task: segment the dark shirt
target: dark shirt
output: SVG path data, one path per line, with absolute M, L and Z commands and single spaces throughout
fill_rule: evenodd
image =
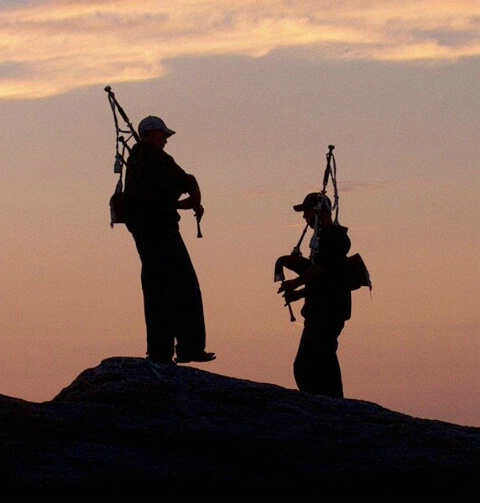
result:
M 301 312 L 303 318 L 312 320 L 330 317 L 345 320 L 351 319 L 351 293 L 347 277 L 346 258 L 351 246 L 351 241 L 347 234 L 348 228 L 338 225 L 333 225 L 320 230 L 318 237 L 318 248 L 311 256 L 312 267 L 318 266 L 322 273 L 314 280 L 305 284 L 305 302 Z
M 171 156 L 152 143 L 143 141 L 134 145 L 127 161 L 127 167 L 125 179 L 125 220 L 127 227 L 131 232 L 138 231 L 145 233 L 155 233 L 171 229 L 178 229 L 180 217 L 177 208 L 177 202 L 181 195 L 187 192 L 191 182 L 191 177 L 175 161 Z

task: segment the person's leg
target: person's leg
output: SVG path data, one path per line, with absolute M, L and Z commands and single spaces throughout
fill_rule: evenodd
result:
M 315 357 L 315 348 L 313 343 L 314 335 L 310 327 L 305 323 L 296 356 L 293 365 L 293 370 L 294 376 L 297 386 L 300 391 L 305 391 L 314 393 L 315 385 L 315 367 L 318 364 Z
M 191 259 L 180 233 L 173 233 L 168 235 L 169 251 L 168 263 L 170 272 L 175 276 L 171 283 L 170 302 L 175 328 L 174 333 L 176 340 L 176 350 L 177 362 L 182 363 L 193 361 L 209 361 L 215 358 L 214 353 L 205 353 L 206 339 L 206 333 L 202 295 L 198 279 Z
M 146 326 L 147 350 L 147 357 L 152 360 L 168 362 L 172 360 L 174 354 L 175 330 L 175 320 L 172 315 L 171 292 L 174 279 L 169 272 L 162 242 L 154 239 L 136 236 L 136 242 L 142 264 L 141 280 L 144 299 L 144 310 Z
M 313 322 L 306 322 L 294 364 L 294 376 L 299 390 L 332 397 L 343 398 L 343 387 L 341 373 L 337 355 L 338 338 L 344 325 L 344 321 L 324 319 Z
M 337 354 L 338 343 L 337 339 L 332 338 L 324 342 L 319 349 L 318 354 L 318 376 L 317 385 L 318 393 L 332 397 L 343 398 L 343 387 L 340 367 Z

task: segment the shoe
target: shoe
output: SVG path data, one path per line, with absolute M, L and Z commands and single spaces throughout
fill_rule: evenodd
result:
M 152 363 L 166 365 L 176 365 L 176 362 L 170 359 L 161 359 L 149 356 L 147 356 L 146 359 Z
M 216 357 L 215 353 L 211 352 L 205 352 L 205 351 L 201 353 L 200 354 L 188 357 L 177 357 L 175 360 L 176 363 L 180 363 L 201 362 L 208 362 L 213 360 L 217 358 Z

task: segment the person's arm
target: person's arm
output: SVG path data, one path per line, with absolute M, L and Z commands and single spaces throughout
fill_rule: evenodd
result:
M 280 257 L 276 260 L 274 269 L 276 273 L 283 273 L 283 268 L 289 269 L 297 274 L 301 274 L 307 270 L 311 265 L 310 260 L 300 255 L 296 254 L 292 254 L 286 255 Z
M 284 300 L 285 298 L 286 305 L 299 300 L 305 297 L 305 292 L 306 294 L 305 288 L 303 288 L 299 290 L 293 290 L 285 291 L 283 295 Z
M 200 188 L 196 179 L 193 175 L 188 175 L 188 183 L 187 192 L 188 196 L 186 198 L 182 199 L 177 202 L 177 208 L 186 210 L 193 209 L 196 217 L 199 222 L 202 217 L 204 212 L 204 208 L 201 204 L 201 193 Z
M 289 293 L 306 284 L 319 279 L 325 272 L 323 267 L 318 265 L 313 265 L 305 271 L 293 279 L 283 281 L 277 292 L 278 293 L 285 292 L 289 292 Z

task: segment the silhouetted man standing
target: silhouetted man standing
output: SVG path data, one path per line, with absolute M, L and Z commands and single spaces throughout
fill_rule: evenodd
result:
M 283 281 L 277 293 L 283 293 L 287 304 L 305 298 L 301 313 L 304 318 L 304 327 L 294 365 L 294 376 L 299 390 L 333 397 L 344 398 L 341 372 L 337 356 L 338 340 L 346 322 L 351 317 L 351 292 L 347 277 L 346 258 L 352 244 L 347 234 L 348 229 L 332 221 L 331 210 L 332 206 L 328 197 L 320 193 L 312 193 L 307 195 L 302 203 L 294 206 L 294 211 L 301 212 L 309 227 L 316 230 L 310 243 L 311 254 L 309 259 L 296 255 L 280 257 L 277 261 L 298 274 L 296 278 Z
M 148 116 L 139 123 L 138 131 L 141 141 L 134 145 L 128 158 L 125 182 L 125 222 L 135 241 L 142 265 L 141 276 L 147 334 L 147 358 L 153 362 L 167 364 L 212 361 L 216 354 L 205 352 L 206 336 L 202 297 L 197 277 L 188 252 L 179 230 L 179 209 L 193 209 L 199 222 L 204 213 L 199 186 L 194 176 L 186 173 L 164 149 L 168 138 L 174 134 L 158 116 Z M 186 198 L 180 200 L 181 194 L 188 194 Z

